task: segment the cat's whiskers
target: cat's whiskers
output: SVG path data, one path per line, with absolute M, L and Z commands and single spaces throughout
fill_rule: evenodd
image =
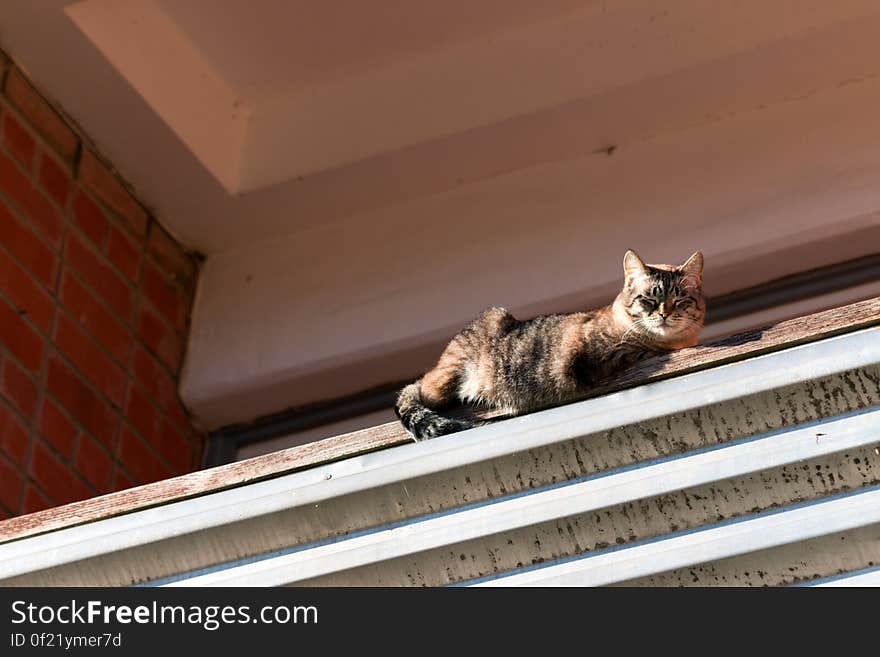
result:
M 637 318 L 632 321 L 631 326 L 625 331 L 618 341 L 618 345 L 625 344 L 630 335 L 636 332 L 637 329 L 642 328 L 648 328 L 645 322 L 646 322 L 647 318 Z

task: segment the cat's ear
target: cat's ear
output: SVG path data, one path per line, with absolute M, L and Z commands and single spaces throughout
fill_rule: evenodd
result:
M 632 279 L 639 275 L 643 275 L 647 273 L 645 264 L 637 254 L 633 250 L 629 249 L 625 253 L 623 261 L 623 266 L 626 279 Z
M 703 253 L 699 249 L 683 264 L 679 268 L 685 275 L 693 277 L 699 282 L 702 277 L 704 262 Z

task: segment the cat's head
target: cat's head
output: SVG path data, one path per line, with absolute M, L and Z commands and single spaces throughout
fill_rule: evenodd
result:
M 628 250 L 624 257 L 624 286 L 614 303 L 615 320 L 626 328 L 628 334 L 648 343 L 664 348 L 680 348 L 695 345 L 705 317 L 705 302 L 702 291 L 703 254 L 698 250 L 682 265 L 645 264 L 634 251 Z

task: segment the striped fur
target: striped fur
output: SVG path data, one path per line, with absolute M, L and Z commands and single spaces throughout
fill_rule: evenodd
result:
M 647 265 L 631 250 L 624 256 L 624 287 L 611 305 L 590 311 L 518 320 L 502 308 L 489 308 L 450 341 L 435 367 L 399 393 L 395 407 L 398 418 L 417 441 L 471 428 L 473 423 L 442 416 L 437 410 L 456 401 L 486 405 L 516 415 L 583 397 L 590 389 L 604 383 L 641 358 L 695 344 L 705 316 L 705 303 L 701 289 L 703 258 L 698 250 L 683 266 Z

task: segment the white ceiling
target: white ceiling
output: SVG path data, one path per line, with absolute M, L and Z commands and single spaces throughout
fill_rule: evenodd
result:
M 547 3 L 511 2 L 405 2 L 390 0 L 380 3 L 257 0 L 253 1 L 84 0 L 68 7 L 66 13 L 232 195 L 247 193 L 534 109 L 534 94 L 527 97 L 510 72 L 519 68 L 515 56 L 536 68 L 534 29 L 542 38 L 574 36 L 566 22 L 585 18 L 571 9 L 595 6 L 595 2 L 556 0 Z
M 0 4 L 0 43 L 69 111 L 185 243 L 210 254 L 464 186 L 557 159 L 583 155 L 690 122 L 710 120 L 709 112 L 726 109 L 712 99 L 749 102 L 752 96 L 736 99 L 735 57 L 753 57 L 748 70 L 774 85 L 780 79 L 762 73 L 762 63 L 774 64 L 773 49 L 811 37 L 846 56 L 846 31 L 875 25 L 880 8 L 873 0 L 775 0 L 718 4 L 697 0 L 547 1 L 402 0 L 360 1 L 280 0 L 12 0 Z M 817 75 L 836 65 L 826 60 Z M 642 123 L 630 119 L 642 109 Z
M 591 3 L 586 0 L 447 0 L 387 0 L 369 2 L 354 0 L 158 0 L 159 7 L 187 36 L 212 67 L 238 92 L 248 97 L 298 91 L 359 75 L 371 69 L 385 67 L 398 61 L 475 40 L 512 28 L 554 18 Z

